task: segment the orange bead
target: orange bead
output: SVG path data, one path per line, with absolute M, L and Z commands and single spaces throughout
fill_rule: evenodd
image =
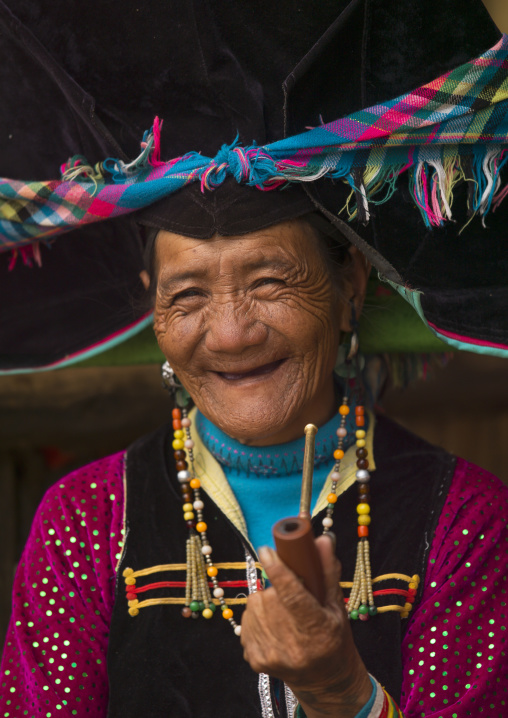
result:
M 335 459 L 338 460 L 342 459 L 344 456 L 344 451 L 341 449 L 336 449 L 333 454 Z
M 196 478 L 194 478 L 190 480 L 190 486 L 192 489 L 196 489 L 200 488 L 200 480 Z
M 181 418 L 181 410 L 177 408 L 174 408 L 172 411 L 172 418 L 176 420 L 180 420 Z
M 233 617 L 233 612 L 231 609 L 227 608 L 222 611 L 222 615 L 225 619 L 229 619 Z
M 355 414 L 358 415 L 364 415 L 365 411 L 364 407 L 360 405 L 359 405 L 355 407 Z
M 339 414 L 343 415 L 344 416 L 348 415 L 350 412 L 350 408 L 346 405 L 341 405 L 339 408 Z
M 365 417 L 361 415 L 357 415 L 356 418 L 356 425 L 360 427 L 363 427 L 365 424 Z
M 327 502 L 331 504 L 332 504 L 336 503 L 338 498 L 336 494 L 332 493 L 330 493 L 327 497 Z
M 369 533 L 369 529 L 368 526 L 361 525 L 359 526 L 358 527 L 358 534 L 359 538 L 368 537 Z
M 207 529 L 207 525 L 206 523 L 201 521 L 196 524 L 196 531 L 200 533 L 203 532 L 205 532 Z
M 173 430 L 181 430 L 182 427 L 181 422 L 180 420 L 176 420 L 174 419 L 172 423 L 173 426 Z
M 218 569 L 214 566 L 209 566 L 207 569 L 207 574 L 209 577 L 213 577 L 217 575 L 218 571 Z

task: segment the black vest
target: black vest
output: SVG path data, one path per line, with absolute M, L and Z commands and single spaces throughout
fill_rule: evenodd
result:
M 182 504 L 171 451 L 172 429 L 168 426 L 136 442 L 128 451 L 126 475 L 126 544 L 117 577 L 116 596 L 109 639 L 108 666 L 110 689 L 108 718 L 163 718 L 211 718 L 258 718 L 262 715 L 258 687 L 259 678 L 243 659 L 241 644 L 229 625 L 218 613 L 211 619 L 183 619 L 180 605 L 155 605 L 142 608 L 134 618 L 128 612 L 123 571 L 128 566 L 136 571 L 161 564 L 185 563 L 186 528 L 182 513 Z M 432 537 L 454 472 L 455 458 L 381 417 L 376 422 L 374 449 L 376 467 L 371 483 L 371 561 L 373 577 L 390 573 L 417 574 L 422 578 L 414 607 L 418 605 Z M 400 697 L 402 678 L 401 643 L 407 621 L 396 610 L 378 615 L 365 622 L 351 622 L 356 645 L 367 667 L 397 701 Z M 245 539 L 204 492 L 205 513 L 214 562 L 245 562 Z M 356 551 L 357 522 L 356 517 L 357 492 L 355 484 L 339 497 L 335 510 L 334 530 L 337 536 L 337 554 L 343 565 L 343 581 L 352 581 Z M 147 591 L 145 599 L 183 595 L 183 589 L 162 587 Z M 376 596 L 377 606 L 405 603 L 405 597 L 396 594 Z M 375 585 L 375 589 L 408 588 L 407 582 L 389 579 Z M 138 585 L 169 580 L 167 573 L 139 578 Z M 220 581 L 239 580 L 239 570 L 220 570 Z M 321 533 L 323 512 L 312 519 L 316 534 Z M 240 622 L 243 606 L 233 606 L 236 621 Z M 172 573 L 171 579 L 184 581 L 185 571 Z M 226 595 L 248 592 L 237 588 Z

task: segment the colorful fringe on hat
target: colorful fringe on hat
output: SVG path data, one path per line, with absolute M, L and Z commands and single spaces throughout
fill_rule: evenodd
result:
M 86 224 L 129 213 L 158 201 L 191 182 L 200 180 L 203 191 L 218 186 L 231 174 L 239 182 L 266 190 L 278 187 L 289 181 L 311 181 L 323 177 L 345 180 L 351 188 L 351 194 L 342 212 L 365 223 L 369 221 L 369 204 L 385 203 L 396 190 L 398 177 L 407 171 L 413 196 L 427 226 L 437 226 L 452 218 L 453 189 L 459 181 L 468 182 L 468 216 L 484 216 L 508 195 L 508 186 L 502 184 L 501 171 L 508 159 L 508 37 L 504 34 L 498 44 L 476 59 L 407 94 L 297 135 L 265 146 L 224 145 L 214 159 L 193 152 L 167 162 L 160 161 L 160 123 L 157 117 L 152 128 L 144 137 L 140 156 L 131 163 L 110 159 L 91 167 L 84 157 L 74 157 L 62 168 L 62 180 L 28 182 L 0 179 L 0 250 L 20 250 L 24 246 Z

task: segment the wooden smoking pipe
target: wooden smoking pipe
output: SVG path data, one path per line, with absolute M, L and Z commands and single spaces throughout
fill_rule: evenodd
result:
M 325 601 L 325 586 L 320 557 L 314 542 L 314 536 L 310 519 L 310 509 L 314 460 L 316 425 L 308 424 L 305 428 L 305 444 L 301 494 L 299 516 L 287 518 L 278 521 L 273 528 L 273 534 L 277 552 L 282 561 L 300 578 L 308 591 L 323 605 Z

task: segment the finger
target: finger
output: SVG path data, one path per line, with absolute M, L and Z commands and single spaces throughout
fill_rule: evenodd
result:
M 277 593 L 277 597 L 281 604 L 295 616 L 295 618 L 301 619 L 309 615 L 308 611 L 314 611 L 317 607 L 321 608 L 317 600 L 306 590 L 301 581 L 291 569 L 283 562 L 275 551 L 268 547 L 262 547 L 257 551 L 264 569 L 272 586 Z
M 340 587 L 341 569 L 341 565 L 335 555 L 335 537 L 329 537 L 325 534 L 317 538 L 315 542 L 320 558 L 322 566 L 324 578 L 326 595 L 326 604 L 336 604 L 342 596 Z

